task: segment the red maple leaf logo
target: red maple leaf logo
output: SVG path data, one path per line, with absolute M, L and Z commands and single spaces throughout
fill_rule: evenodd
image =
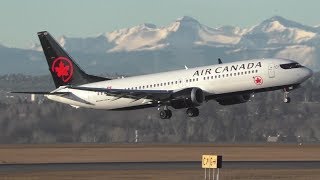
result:
M 253 77 L 254 79 L 254 83 L 258 85 L 259 85 L 263 84 L 263 80 L 262 77 L 258 76 Z
M 73 74 L 73 69 L 72 62 L 67 58 L 63 57 L 59 57 L 55 59 L 52 64 L 51 69 L 52 72 L 55 72 L 58 77 L 59 78 L 64 82 L 68 82 L 71 78 Z
M 66 67 L 65 65 L 61 60 L 58 67 L 55 67 L 55 72 L 56 72 L 58 77 L 64 76 L 68 76 L 69 75 L 68 70 L 69 72 L 69 67 L 71 67 L 67 65 Z

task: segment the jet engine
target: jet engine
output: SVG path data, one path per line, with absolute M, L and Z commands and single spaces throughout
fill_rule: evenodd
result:
M 204 99 L 204 97 L 202 89 L 198 88 L 189 88 L 177 92 L 171 95 L 170 105 L 174 108 L 177 109 L 192 107 L 199 106 L 203 103 Z

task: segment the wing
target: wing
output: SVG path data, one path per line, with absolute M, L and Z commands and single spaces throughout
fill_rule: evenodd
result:
M 69 94 L 69 92 L 48 92 L 32 91 L 14 91 L 9 93 L 24 94 L 34 94 L 49 95 L 62 95 Z
M 90 87 L 72 86 L 68 86 L 68 88 L 73 89 L 89 91 L 98 92 L 102 92 L 108 95 L 116 97 L 115 99 L 124 98 L 130 98 L 138 100 L 141 99 L 150 99 L 156 101 L 163 101 L 169 99 L 170 97 L 174 92 L 173 90 L 136 90 L 122 89 L 118 89 L 98 88 Z

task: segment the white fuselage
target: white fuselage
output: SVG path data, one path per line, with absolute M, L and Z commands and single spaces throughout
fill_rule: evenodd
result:
M 143 90 L 171 90 L 175 91 L 190 87 L 196 87 L 202 89 L 206 96 L 211 95 L 216 95 L 237 92 L 264 89 L 274 87 L 279 87 L 288 85 L 299 84 L 306 80 L 312 75 L 312 71 L 305 67 L 289 69 L 284 69 L 280 67 L 281 64 L 292 63 L 292 60 L 280 59 L 257 59 L 227 63 L 180 70 L 144 75 L 123 78 L 81 85 L 81 86 L 86 87 L 118 89 Z M 105 93 L 65 88 L 60 88 L 59 92 L 72 92 L 68 95 L 63 96 L 55 95 L 47 95 L 48 99 L 68 104 L 77 107 L 84 107 L 98 109 L 118 109 L 139 106 L 152 102 L 148 99 L 142 98 L 138 100 L 129 98 L 116 98 L 105 94 Z

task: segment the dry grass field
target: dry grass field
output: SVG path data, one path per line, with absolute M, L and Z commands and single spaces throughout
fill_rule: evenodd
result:
M 223 155 L 224 161 L 269 161 L 284 160 L 288 161 L 311 160 L 320 160 L 320 145 L 278 145 L 274 144 L 268 145 L 171 145 L 145 145 L 141 144 L 135 145 L 79 145 L 67 144 L 65 145 L 0 145 L 0 162 L 3 164 L 10 163 L 42 163 L 87 162 L 137 162 L 160 161 L 196 161 L 201 159 L 201 155 L 210 153 Z M 158 180 L 189 180 L 204 179 L 204 171 L 199 167 L 199 169 L 181 169 L 173 170 L 169 169 L 127 170 L 108 170 L 104 171 L 98 170 L 78 170 L 70 171 L 62 170 L 56 171 L 52 170 L 7 172 L 0 172 L 0 180 L 68 180 L 72 179 L 83 180 L 124 180 L 128 179 L 139 180 L 145 179 Z M 315 180 L 320 179 L 320 169 L 221 169 L 221 173 L 220 180 L 300 180 Z
M 222 155 L 224 161 L 279 161 L 320 160 L 320 145 L 279 145 L 275 144 L 267 145 L 186 145 L 146 145 L 142 144 L 136 145 L 88 145 L 90 144 L 80 145 L 67 144 L 65 145 L 0 145 L 0 163 L 49 163 L 82 162 L 135 162 L 158 161 L 196 161 L 201 160 L 201 154 L 217 154 Z

